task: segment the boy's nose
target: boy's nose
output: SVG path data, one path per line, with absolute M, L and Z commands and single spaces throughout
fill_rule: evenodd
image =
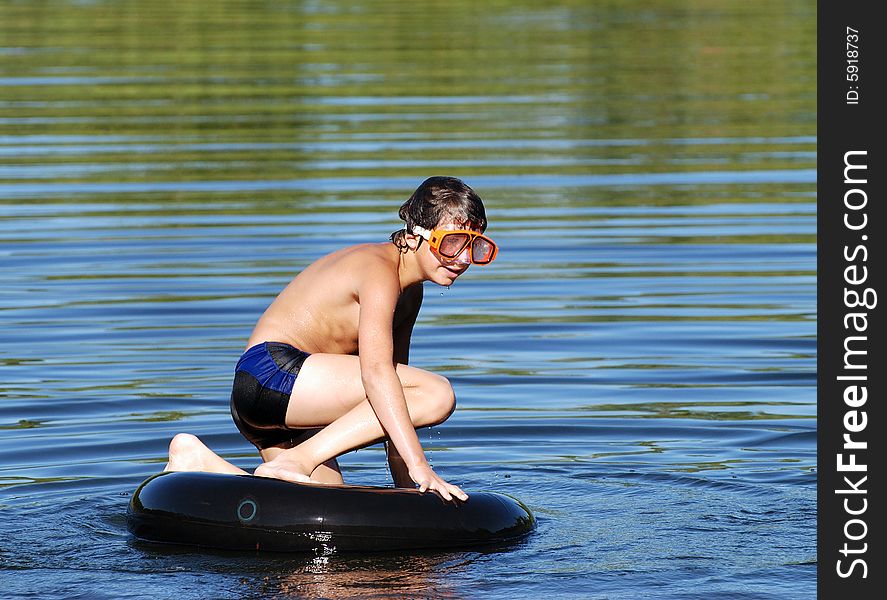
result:
M 471 255 L 470 248 L 466 247 L 456 258 L 456 263 L 462 265 L 471 265 Z

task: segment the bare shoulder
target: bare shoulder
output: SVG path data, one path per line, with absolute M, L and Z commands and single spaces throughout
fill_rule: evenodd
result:
M 327 282 L 338 281 L 337 287 L 353 296 L 353 300 L 361 304 L 370 299 L 386 304 L 394 305 L 401 294 L 398 272 L 398 260 L 396 248 L 389 244 L 363 244 L 344 248 L 324 257 L 311 266 L 317 270 L 316 276 Z
M 341 279 L 347 279 L 357 284 L 378 279 L 386 280 L 392 278 L 397 279 L 397 262 L 391 258 L 391 253 L 385 248 L 386 244 L 361 244 L 343 248 L 320 258 L 310 265 L 303 273 L 322 272 L 325 277 L 332 276 Z
M 400 291 L 398 273 L 398 263 L 396 250 L 390 244 L 366 244 L 352 247 L 349 257 L 348 264 L 350 274 L 362 290 L 391 290 L 396 289 L 399 296 Z

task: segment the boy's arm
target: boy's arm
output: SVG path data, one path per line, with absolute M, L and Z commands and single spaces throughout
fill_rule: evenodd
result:
M 421 305 L 423 297 L 423 287 L 419 285 L 414 288 L 406 291 L 410 296 L 406 299 L 408 304 L 408 313 L 399 325 L 393 331 L 394 350 L 394 364 L 408 364 L 411 336 Z M 409 469 L 393 443 L 386 439 L 385 444 L 386 454 L 392 478 L 395 486 L 405 488 L 414 488 L 415 484 L 409 475 Z
M 428 463 L 411 420 L 401 382 L 396 372 L 394 361 L 393 322 L 397 300 L 401 293 L 399 282 L 396 276 L 388 277 L 383 269 L 367 269 L 358 290 L 360 308 L 358 328 L 359 357 L 362 383 L 370 404 L 382 428 L 405 462 L 411 479 L 418 484 L 420 491 L 434 490 L 441 494 L 446 500 L 450 500 L 454 494 L 464 501 L 468 496 L 457 487 L 446 482 L 435 473 Z
M 394 337 L 393 326 L 396 304 L 401 292 L 396 277 L 387 277 L 380 271 L 367 270 L 358 291 L 360 306 L 358 330 L 359 358 L 362 382 L 370 403 L 388 437 L 398 449 L 409 466 L 420 465 L 427 462 L 411 421 L 401 383 L 396 373 L 394 358 Z

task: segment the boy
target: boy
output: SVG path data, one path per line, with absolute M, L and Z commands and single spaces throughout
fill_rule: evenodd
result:
M 488 224 L 481 198 L 461 180 L 450 177 L 432 177 L 423 182 L 399 211 L 407 226 L 391 235 L 391 243 L 357 245 L 339 250 L 314 262 L 291 281 L 260 318 L 237 365 L 231 400 L 232 417 L 242 434 L 258 448 L 264 462 L 254 471 L 256 475 L 295 481 L 343 483 L 335 458 L 348 451 L 385 439 L 392 474 L 396 486 L 438 491 L 445 499 L 468 497 L 459 487 L 442 480 L 429 466 L 415 430 L 444 422 L 456 407 L 452 387 L 445 378 L 408 365 L 410 337 L 422 302 L 422 282 L 429 281 L 448 287 L 472 264 L 488 265 L 496 256 L 497 244 L 482 234 Z M 168 470 L 194 470 L 242 474 L 246 473 L 212 452 L 195 437 L 181 433 L 171 440 Z

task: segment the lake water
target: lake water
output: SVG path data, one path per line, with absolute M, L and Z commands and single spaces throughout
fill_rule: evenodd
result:
M 0 590 L 8 598 L 807 598 L 814 597 L 816 569 L 815 6 L 808 2 L 496 2 L 122 2 L 0 1 Z M 237 432 L 227 410 L 232 369 L 255 321 L 276 293 L 311 260 L 346 244 L 383 240 L 399 226 L 396 209 L 425 176 L 460 176 L 482 195 L 501 256 L 489 269 L 474 268 L 449 290 L 429 285 L 413 340 L 412 363 L 450 377 L 460 402 L 450 421 L 419 435 L 437 471 L 467 490 L 497 490 L 522 499 L 539 518 L 536 532 L 516 547 L 482 552 L 305 556 L 210 552 L 140 543 L 125 530 L 125 506 L 139 482 L 162 468 L 170 436 L 187 430 L 245 469 L 257 465 L 257 454 Z M 389 481 L 380 446 L 342 456 L 346 481 L 378 485 Z

